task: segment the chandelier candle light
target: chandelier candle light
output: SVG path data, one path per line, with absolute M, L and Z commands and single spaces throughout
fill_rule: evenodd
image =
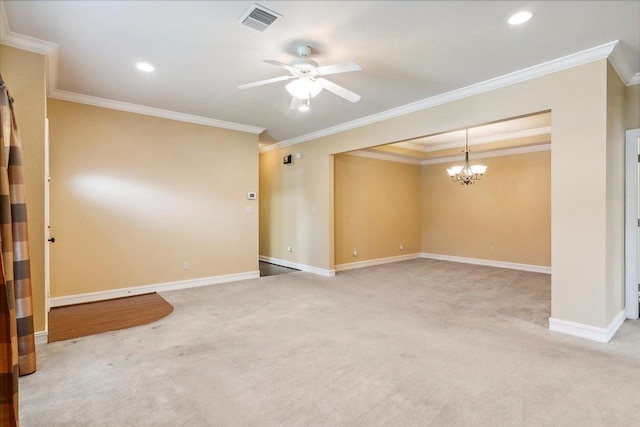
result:
M 466 129 L 465 144 L 465 151 L 464 149 L 465 160 L 463 166 L 453 166 L 447 169 L 447 172 L 452 179 L 453 182 L 458 182 L 462 185 L 468 185 L 473 184 L 476 180 L 481 180 L 484 173 L 486 172 L 487 166 L 479 165 L 475 165 L 471 166 L 469 162 L 468 134 L 468 129 Z

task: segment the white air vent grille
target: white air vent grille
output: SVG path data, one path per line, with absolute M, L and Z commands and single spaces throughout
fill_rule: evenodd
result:
M 261 32 L 265 30 L 277 19 L 283 15 L 277 13 L 257 4 L 253 4 L 242 16 L 238 21 L 245 25 Z

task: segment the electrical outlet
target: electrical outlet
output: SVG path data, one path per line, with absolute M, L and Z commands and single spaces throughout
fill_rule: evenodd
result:
M 490 246 L 489 248 L 489 252 L 492 253 L 496 252 L 495 251 L 493 246 Z
M 401 251 L 405 250 L 404 249 L 404 248 L 403 244 L 400 244 L 399 249 Z
M 358 253 L 356 249 L 354 247 L 353 252 L 353 257 L 357 257 Z
M 183 264 L 183 270 L 188 270 L 189 268 L 189 263 L 188 261 L 184 261 Z
M 292 246 L 288 246 L 287 249 L 288 252 L 291 253 L 292 253 L 293 249 Z

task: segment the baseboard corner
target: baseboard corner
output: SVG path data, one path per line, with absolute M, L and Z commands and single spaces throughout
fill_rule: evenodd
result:
M 584 338 L 603 343 L 608 343 L 622 325 L 626 319 L 624 310 L 622 310 L 610 323 L 607 328 L 602 328 L 564 320 L 551 317 L 549 319 L 549 330 L 551 331 Z

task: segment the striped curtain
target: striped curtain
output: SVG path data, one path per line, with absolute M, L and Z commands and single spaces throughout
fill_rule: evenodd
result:
M 22 165 L 22 150 L 13 108 L 13 101 L 0 75 L 0 241 L 2 249 L 0 267 L 0 426 L 19 426 L 18 407 L 18 376 L 33 373 L 36 369 L 35 347 L 30 269 L 25 192 Z

